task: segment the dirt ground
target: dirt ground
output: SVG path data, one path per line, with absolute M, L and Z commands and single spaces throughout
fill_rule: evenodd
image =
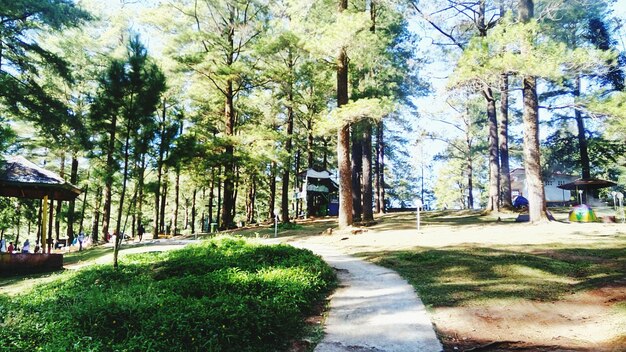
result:
M 523 299 L 502 301 L 492 300 L 468 306 L 435 308 L 430 311 L 432 321 L 447 351 L 626 351 L 626 272 L 624 278 L 613 286 L 573 293 L 557 301 L 549 302 L 540 302 Z M 340 232 L 335 231 L 321 236 L 293 236 L 285 240 L 323 244 L 338 248 L 349 254 L 387 250 L 403 250 L 418 246 L 439 248 L 464 244 L 481 245 L 513 245 L 561 243 L 574 243 L 579 245 L 605 243 L 617 248 L 626 247 L 626 224 L 604 223 L 585 224 L 558 222 L 535 225 L 524 223 L 515 223 L 504 214 L 501 222 L 486 218 L 484 223 L 464 224 L 462 218 L 438 218 L 438 221 L 425 224 L 417 232 L 415 213 L 382 217 L 377 225 L 366 228 L 357 228 Z

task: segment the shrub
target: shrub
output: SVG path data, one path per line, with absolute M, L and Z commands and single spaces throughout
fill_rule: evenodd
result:
M 320 258 L 307 251 L 283 245 L 267 246 L 249 244 L 241 239 L 227 238 L 203 242 L 177 251 L 140 254 L 124 257 L 117 271 L 109 266 L 95 266 L 76 273 L 66 273 L 59 281 L 41 286 L 26 294 L 10 299 L 0 295 L 0 351 L 39 350 L 56 351 L 283 351 L 289 342 L 302 334 L 304 317 L 335 285 L 335 274 Z

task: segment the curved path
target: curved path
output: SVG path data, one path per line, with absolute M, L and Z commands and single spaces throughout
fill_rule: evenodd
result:
M 342 254 L 324 246 L 297 243 L 289 243 L 300 248 L 306 248 L 321 256 L 331 266 L 337 269 L 340 285 L 331 298 L 329 315 L 325 324 L 325 337 L 315 348 L 314 352 L 420 352 L 441 351 L 442 347 L 435 333 L 424 306 L 412 287 L 394 271 L 369 263 L 354 257 Z

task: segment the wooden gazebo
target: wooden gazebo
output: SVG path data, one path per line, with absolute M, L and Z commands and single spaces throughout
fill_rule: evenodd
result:
M 42 224 L 41 228 L 42 240 L 42 254 L 38 255 L 26 254 L 2 254 L 0 262 L 0 272 L 27 269 L 24 271 L 36 271 L 39 266 L 50 269 L 61 268 L 63 261 L 61 254 L 51 254 L 52 239 L 49 234 L 47 241 L 47 254 L 43 242 L 47 232 L 48 200 L 70 201 L 75 199 L 82 192 L 79 188 L 71 184 L 55 173 L 40 167 L 20 156 L 8 156 L 0 158 L 0 196 L 35 199 L 42 199 Z

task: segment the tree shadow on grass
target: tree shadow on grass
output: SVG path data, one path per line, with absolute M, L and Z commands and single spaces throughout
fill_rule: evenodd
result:
M 476 247 L 454 247 L 442 249 L 420 248 L 410 251 L 388 252 L 373 252 L 363 254 L 375 263 L 396 270 L 416 288 L 425 304 L 434 307 L 450 307 L 461 306 L 469 302 L 493 299 L 526 299 L 540 301 L 554 301 L 567 294 L 609 286 L 621 285 L 626 286 L 626 248 L 616 246 L 612 248 L 558 248 L 547 251 L 527 246 L 519 250 Z

